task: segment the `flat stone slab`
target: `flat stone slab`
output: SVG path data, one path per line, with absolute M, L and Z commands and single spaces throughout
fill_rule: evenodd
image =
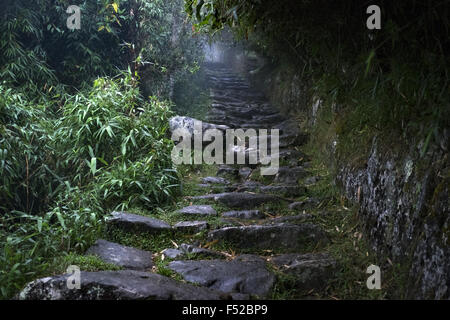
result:
M 253 192 L 257 191 L 263 186 L 265 186 L 262 183 L 255 181 L 248 180 L 240 184 L 235 184 L 232 186 L 235 192 L 243 192 L 248 191 Z
M 237 176 L 238 172 L 238 169 L 232 167 L 227 165 L 220 165 L 218 170 L 217 172 L 217 176 Z
M 243 211 L 229 211 L 222 214 L 223 217 L 228 218 L 248 219 L 264 219 L 266 215 L 258 210 L 245 210 Z
M 206 177 L 201 179 L 203 184 L 212 184 L 227 185 L 231 183 L 227 180 L 221 177 Z
M 290 216 L 286 216 L 269 219 L 268 219 L 266 223 L 269 224 L 289 223 L 292 224 L 300 224 L 310 220 L 314 217 L 313 216 L 309 214 L 299 214 L 301 215 Z
M 306 171 L 303 167 L 296 167 L 292 168 L 288 167 L 280 167 L 277 174 L 275 178 L 275 182 L 280 183 L 286 183 L 297 184 L 299 180 L 307 176 L 307 172 Z
M 309 291 L 312 289 L 321 290 L 327 285 L 328 281 L 334 277 L 336 270 L 336 260 L 326 253 L 319 253 L 317 254 L 286 254 L 280 255 L 270 258 L 270 262 L 281 272 L 295 277 L 295 287 L 303 291 Z
M 180 274 L 185 280 L 202 286 L 221 291 L 231 293 L 233 292 L 256 295 L 264 298 L 271 290 L 275 281 L 275 276 L 267 270 L 265 261 L 259 257 L 251 255 L 243 255 L 236 258 L 232 261 L 217 260 L 183 261 L 174 261 L 170 263 L 168 267 L 172 270 Z
M 208 205 L 192 205 L 178 210 L 178 213 L 186 215 L 192 215 L 211 216 L 215 216 L 218 214 L 217 213 L 212 206 Z
M 311 176 L 313 177 L 309 177 L 304 180 L 304 183 L 307 185 L 311 185 L 316 184 L 319 180 L 320 182 L 320 177 L 318 176 Z
M 170 248 L 166 249 L 161 253 L 163 254 L 167 257 L 171 259 L 174 259 L 182 257 L 184 254 L 184 252 L 179 249 L 175 249 Z
M 312 208 L 318 205 L 319 205 L 320 201 L 316 199 L 306 199 L 308 200 L 297 202 L 290 203 L 288 207 L 291 210 L 299 211 Z
M 297 197 L 305 194 L 306 192 L 306 188 L 302 186 L 294 185 L 270 185 L 268 186 L 263 186 L 259 189 L 261 193 L 276 194 L 281 195 L 287 197 Z
M 252 169 L 248 167 L 243 167 L 239 169 L 239 176 L 244 180 L 245 180 L 249 177 L 252 172 Z
M 123 270 L 119 271 L 80 272 L 80 289 L 69 289 L 67 285 L 68 280 L 71 275 L 67 274 L 39 279 L 28 284 L 19 295 L 19 300 L 218 300 L 222 298 L 227 299 L 231 295 L 225 295 L 220 292 L 179 282 L 170 278 L 157 274 L 139 271 L 129 270 Z
M 109 225 L 113 226 L 129 231 L 137 231 L 153 233 L 158 233 L 170 230 L 172 229 L 170 225 L 163 221 L 156 219 L 142 216 L 125 212 L 112 212 L 112 218 L 108 222 Z
M 175 224 L 173 228 L 179 231 L 187 233 L 197 233 L 203 230 L 205 230 L 209 228 L 209 224 L 205 221 L 183 221 Z
M 204 248 L 201 248 L 193 245 L 187 244 L 181 244 L 179 248 L 185 254 L 193 254 L 208 257 L 224 258 L 226 256 L 225 255 L 219 252 Z
M 124 246 L 119 244 L 110 242 L 99 238 L 96 243 L 87 250 L 85 254 L 88 255 L 94 255 L 100 258 L 102 261 L 122 267 L 126 269 L 137 270 L 145 270 L 153 268 L 152 255 L 150 252 L 141 250 L 131 247 Z
M 176 249 L 165 249 L 162 253 L 169 258 L 174 259 L 180 258 L 184 257 L 189 254 L 193 254 L 199 256 L 206 257 L 223 258 L 227 257 L 223 254 L 209 249 L 203 248 L 198 247 L 190 244 L 182 244 Z
M 227 227 L 208 232 L 208 239 L 209 241 L 217 240 L 230 242 L 235 246 L 239 248 L 274 249 L 283 249 L 291 251 L 298 250 L 302 250 L 311 245 L 315 245 L 319 243 L 328 243 L 328 238 L 324 231 L 317 225 L 310 223 L 305 223 L 297 225 L 284 223 L 269 225 L 255 225 L 235 227 Z
M 257 194 L 242 192 L 234 192 L 232 193 L 225 193 L 215 197 L 218 201 L 231 208 L 250 209 L 254 208 L 260 205 L 268 203 L 277 203 L 281 201 L 281 199 L 277 197 L 271 195 L 265 194 Z

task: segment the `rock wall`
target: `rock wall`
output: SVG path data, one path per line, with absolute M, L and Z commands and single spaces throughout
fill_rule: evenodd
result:
M 409 281 L 404 293 L 407 298 L 434 299 L 450 298 L 450 253 L 449 240 L 450 232 L 449 197 L 448 154 L 443 150 L 435 150 L 424 159 L 420 159 L 417 147 L 411 147 L 408 153 L 399 153 L 394 149 L 388 151 L 382 150 L 375 139 L 365 169 L 354 169 L 344 164 L 339 165 L 336 181 L 342 188 L 348 198 L 360 204 L 359 214 L 365 226 L 365 230 L 372 247 L 379 255 L 389 257 L 393 262 L 402 261 L 409 267 Z
M 386 147 L 375 138 L 362 166 L 354 167 L 348 163 L 338 163 L 333 154 L 339 139 L 328 142 L 327 149 L 337 172 L 335 181 L 349 199 L 359 204 L 359 216 L 365 227 L 366 235 L 374 251 L 382 258 L 386 257 L 395 263 L 400 262 L 406 266 L 408 275 L 407 284 L 402 293 L 404 297 L 418 299 L 450 299 L 450 254 L 449 187 L 450 183 L 449 144 L 449 131 L 447 130 L 440 143 L 430 147 L 426 155 L 421 158 L 420 153 L 424 142 L 422 138 L 418 137 L 400 145 Z M 288 65 L 259 67 L 258 73 L 249 76 L 264 86 L 274 105 L 287 112 L 305 114 L 307 119 L 306 124 L 314 128 L 321 100 L 316 97 L 306 81 L 302 79 L 301 72 Z

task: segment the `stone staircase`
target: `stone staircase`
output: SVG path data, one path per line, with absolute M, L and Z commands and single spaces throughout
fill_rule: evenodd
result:
M 276 111 L 262 94 L 252 89 L 248 82 L 224 65 L 209 65 L 207 72 L 213 103 L 206 121 L 231 128 L 280 129 L 280 147 L 279 154 L 283 165 L 276 176 L 265 179 L 255 179 L 258 166 L 242 165 L 221 165 L 217 167 L 217 176 L 203 177 L 199 186 L 206 194 L 188 198 L 193 204 L 177 211 L 185 219 L 172 225 L 161 220 L 124 212 L 113 212 L 107 227 L 130 233 L 160 234 L 174 231 L 189 234 L 207 232 L 205 242 L 229 244 L 242 254 L 235 255 L 213 250 L 189 242 L 161 252 L 170 261 L 167 267 L 185 281 L 181 281 L 152 272 L 153 268 L 152 253 L 100 239 L 85 253 L 97 256 L 104 261 L 122 267 L 120 271 L 80 272 L 80 289 L 70 289 L 67 285 L 72 275 L 55 276 L 36 280 L 28 284 L 19 295 L 20 299 L 197 299 L 205 300 L 265 298 L 269 297 L 281 274 L 291 278 L 297 289 L 306 292 L 323 290 L 336 273 L 336 261 L 328 254 L 319 250 L 330 241 L 325 231 L 315 223 L 312 216 L 302 212 L 306 205 L 316 205 L 305 201 L 296 203 L 295 199 L 305 194 L 307 188 L 298 182 L 310 178 L 304 162 L 305 156 L 294 147 L 304 142 L 304 136 L 295 122 Z M 214 230 L 206 220 L 211 217 L 221 217 L 222 225 Z M 216 204 L 225 209 L 220 212 L 214 208 Z M 221 193 L 210 193 L 220 188 Z M 297 214 L 284 214 L 297 210 Z M 189 259 L 193 254 L 197 258 Z

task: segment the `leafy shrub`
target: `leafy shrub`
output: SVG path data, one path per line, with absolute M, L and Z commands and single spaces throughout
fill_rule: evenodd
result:
M 65 94 L 62 109 L 54 114 L 50 100 L 46 105 L 38 105 L 27 100 L 26 96 L 0 86 L 0 172 L 1 176 L 0 197 L 0 290 L 3 297 L 10 297 L 22 287 L 24 283 L 45 273 L 65 253 L 74 251 L 81 253 L 89 247 L 101 232 L 105 213 L 116 208 L 125 209 L 134 206 L 150 208 L 169 199 L 177 193 L 178 173 L 173 169 L 170 155 L 173 144 L 168 135 L 168 118 L 172 115 L 168 104 L 152 98 L 148 101 L 143 100 L 129 74 L 114 79 L 98 78 L 91 89 L 73 96 Z
M 45 120 L 45 107 L 28 103 L 26 96 L 0 85 L 0 210 L 16 210 L 28 212 L 38 212 L 44 209 L 50 197 L 54 194 L 55 181 L 56 179 L 46 162 L 47 154 L 47 144 L 50 140 L 44 124 Z

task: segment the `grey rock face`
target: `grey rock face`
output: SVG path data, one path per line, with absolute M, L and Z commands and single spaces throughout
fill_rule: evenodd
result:
M 152 260 L 152 254 L 149 252 L 130 247 L 120 245 L 120 244 L 109 242 L 105 240 L 98 239 L 95 244 L 86 251 L 86 255 L 93 255 L 97 256 L 102 260 L 108 263 L 114 264 L 118 266 L 122 267 L 126 269 L 139 270 L 144 270 L 151 269 L 153 265 Z
M 137 231 L 153 233 L 158 233 L 166 231 L 171 230 L 171 226 L 165 222 L 157 219 L 142 216 L 125 212 L 112 212 L 112 218 L 108 222 L 109 225 L 125 230 L 130 231 Z
M 389 257 L 393 262 L 411 260 L 411 266 L 409 273 L 413 275 L 405 290 L 405 296 L 414 299 L 450 299 L 450 251 L 448 227 L 450 223 L 449 195 L 450 187 L 448 175 L 442 174 L 448 166 L 448 161 L 442 161 L 447 155 L 437 150 L 425 156 L 419 161 L 430 165 L 421 168 L 417 159 L 421 158 L 418 143 L 411 143 L 409 151 L 395 155 L 396 148 L 390 154 L 379 150 L 375 140 L 365 168 L 356 169 L 341 163 L 336 181 L 345 191 L 348 198 L 359 204 L 359 215 L 365 226 L 365 230 L 371 245 L 379 255 Z
M 245 210 L 243 211 L 231 211 L 223 213 L 222 216 L 226 218 L 230 218 L 247 219 L 264 219 L 266 215 L 258 210 Z
M 295 277 L 295 287 L 303 291 L 308 291 L 312 289 L 316 289 L 319 290 L 325 287 L 330 279 L 334 277 L 336 270 L 336 262 L 330 255 L 323 253 L 318 254 L 289 254 L 279 255 L 272 258 L 271 261 L 275 266 L 281 272 Z
M 244 193 L 246 192 L 239 193 L 235 192 L 233 193 L 226 193 L 221 195 L 217 197 L 218 201 L 231 208 L 251 209 L 263 204 L 270 203 L 277 203 L 282 200 L 277 197 L 266 194 L 260 194 Z
M 213 289 L 229 293 L 233 292 L 256 295 L 263 297 L 268 294 L 273 286 L 275 279 L 274 275 L 268 271 L 264 260 L 256 256 L 246 255 L 238 257 L 232 261 L 214 260 L 188 261 L 174 261 L 169 264 L 170 269 L 182 275 L 185 280 L 191 282 Z
M 67 283 L 70 275 L 63 275 L 45 278 L 34 281 L 28 284 L 19 295 L 19 300 L 216 300 L 228 297 L 220 292 L 214 291 L 207 288 L 198 287 L 178 282 L 172 279 L 156 274 L 138 271 L 128 270 L 120 271 L 81 272 L 80 276 L 81 281 L 79 290 L 75 289 L 68 289 Z
M 204 230 L 208 229 L 209 225 L 206 221 L 183 221 L 175 224 L 174 227 L 177 231 L 179 231 L 187 233 L 197 233 L 203 230 Z
M 177 212 L 186 215 L 190 215 L 209 216 L 215 216 L 218 214 L 217 213 L 212 206 L 208 205 L 193 205 L 181 209 Z
M 273 249 L 283 249 L 291 251 L 298 250 L 302 250 L 309 245 L 328 243 L 328 239 L 324 231 L 318 226 L 310 223 L 306 223 L 298 225 L 283 223 L 271 225 L 256 225 L 236 227 L 228 227 L 208 232 L 208 240 L 218 240 L 227 241 L 240 248 Z

